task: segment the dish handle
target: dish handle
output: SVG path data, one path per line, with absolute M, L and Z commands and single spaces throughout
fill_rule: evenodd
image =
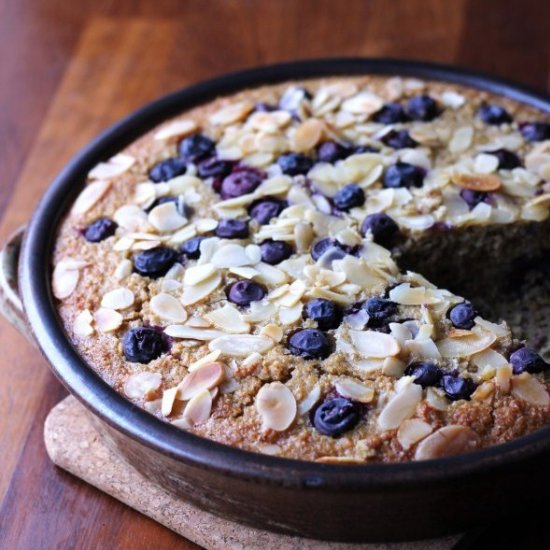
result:
M 23 237 L 26 228 L 24 225 L 12 234 L 0 251 L 0 312 L 23 336 L 36 346 L 26 319 L 21 298 L 19 293 L 18 282 L 18 267 L 20 250 Z

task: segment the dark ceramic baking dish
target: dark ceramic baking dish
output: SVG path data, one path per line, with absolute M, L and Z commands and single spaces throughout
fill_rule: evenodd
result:
M 456 83 L 490 91 L 550 112 L 550 98 L 503 81 L 444 66 L 386 59 L 328 59 L 269 66 L 232 74 L 188 87 L 143 107 L 103 133 L 76 156 L 56 178 L 41 201 L 27 227 L 19 254 L 19 291 L 28 324 L 35 339 L 57 377 L 88 408 L 103 435 L 129 463 L 162 486 L 212 512 L 260 528 L 314 538 L 347 541 L 386 541 L 432 537 L 459 531 L 497 519 L 547 493 L 550 483 L 550 471 L 545 464 L 550 456 L 550 427 L 509 443 L 455 457 L 407 464 L 333 465 L 291 460 L 242 451 L 181 431 L 131 404 L 104 382 L 79 356 L 66 336 L 57 315 L 50 289 L 50 258 L 56 227 L 63 213 L 83 185 L 88 171 L 98 162 L 106 159 L 155 125 L 180 112 L 223 95 L 262 84 L 321 76 L 375 74 L 412 76 Z M 8 273 L 17 257 L 16 242 L 4 253 L 4 285 L 11 283 Z M 11 291 L 9 303 L 17 305 L 17 295 Z

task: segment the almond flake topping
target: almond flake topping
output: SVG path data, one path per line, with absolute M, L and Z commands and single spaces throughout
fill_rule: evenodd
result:
M 305 152 L 314 148 L 319 142 L 322 136 L 324 127 L 323 122 L 317 119 L 308 119 L 301 124 L 296 130 L 292 145 L 294 150 L 301 152 Z
M 123 320 L 123 316 L 119 312 L 112 309 L 106 308 L 99 308 L 94 314 L 94 319 L 95 325 L 100 332 L 104 333 L 111 332 L 119 328 L 122 324 Z
M 91 335 L 95 331 L 92 325 L 93 317 L 89 310 L 85 309 L 77 315 L 74 321 L 73 328 L 75 334 L 82 337 Z
M 301 416 L 305 414 L 310 411 L 315 404 L 319 401 L 321 394 L 320 387 L 316 385 L 312 389 L 306 396 L 298 405 L 298 414 Z
M 124 384 L 124 394 L 130 398 L 136 399 L 147 398 L 152 394 L 154 394 L 160 387 L 162 380 L 161 374 L 145 371 L 130 375 L 126 380 Z
M 174 406 L 178 389 L 175 387 L 164 391 L 162 396 L 161 411 L 162 415 L 166 417 L 170 415 Z
M 422 460 L 440 458 L 474 450 L 479 446 L 480 442 L 479 436 L 471 429 L 467 427 L 459 425 L 449 425 L 441 428 L 425 439 L 418 445 L 415 454 L 415 460 Z
M 370 403 L 374 397 L 374 390 L 371 388 L 350 378 L 341 378 L 335 382 L 334 386 L 337 392 L 344 397 L 363 403 Z
M 485 192 L 496 191 L 501 187 L 502 183 L 501 179 L 497 176 L 493 174 L 479 174 L 475 175 L 461 174 L 457 174 L 453 176 L 452 182 L 459 187 L 476 191 L 481 191 Z
M 271 429 L 277 431 L 284 431 L 290 426 L 296 417 L 297 407 L 295 399 L 291 391 L 285 385 L 280 382 L 276 381 L 261 387 L 255 399 L 255 406 L 262 419 L 263 429 Z
M 532 405 L 542 407 L 548 407 L 550 404 L 550 397 L 546 389 L 545 385 L 541 383 L 538 379 L 528 373 L 525 372 L 517 376 L 513 376 L 511 380 L 511 393 L 516 397 Z
M 397 433 L 397 438 L 402 447 L 407 450 L 413 445 L 427 436 L 434 430 L 431 425 L 419 419 L 410 419 L 402 422 Z
M 245 357 L 254 352 L 263 353 L 274 347 L 274 341 L 270 338 L 262 336 L 250 335 L 226 336 L 224 335 L 211 341 L 209 344 L 210 351 L 219 350 L 223 354 L 232 357 Z
M 461 357 L 468 357 L 481 352 L 490 347 L 496 340 L 496 336 L 492 333 L 485 331 L 471 331 L 470 335 L 461 335 L 457 338 L 449 337 L 436 342 L 437 347 L 442 357 L 446 358 Z
M 187 425 L 191 427 L 205 423 L 210 416 L 212 407 L 212 398 L 211 393 L 207 390 L 203 390 L 192 398 L 187 404 L 183 413 L 182 418 Z
M 213 324 L 213 325 L 225 332 L 232 333 L 248 333 L 250 330 L 250 324 L 244 321 L 242 315 L 236 307 L 230 304 L 227 304 L 220 309 L 214 310 L 204 316 Z
M 83 190 L 75 201 L 71 210 L 71 214 L 78 216 L 82 215 L 89 211 L 105 194 L 109 189 L 111 185 L 111 181 L 99 180 L 100 181 L 95 181 L 85 186 Z
M 160 232 L 171 232 L 177 230 L 187 223 L 187 219 L 178 212 L 177 205 L 173 202 L 166 202 L 168 203 L 160 204 L 151 210 L 148 216 L 148 220 L 151 225 Z
M 54 296 L 59 299 L 64 299 L 70 296 L 76 288 L 80 277 L 80 270 L 88 265 L 88 263 L 70 258 L 66 258 L 58 262 L 55 266 L 52 276 L 52 288 Z
M 214 362 L 200 367 L 187 374 L 177 387 L 177 399 L 184 401 L 189 400 L 204 390 L 209 390 L 215 387 L 223 380 L 224 374 L 224 366 L 222 363 Z
M 353 344 L 358 353 L 364 357 L 377 358 L 384 358 L 390 356 L 398 355 L 400 347 L 396 339 L 385 333 L 370 330 L 362 331 L 350 330 L 349 333 Z
M 188 316 L 187 313 L 180 302 L 174 297 L 165 293 L 161 293 L 152 297 L 150 304 L 151 310 L 162 319 L 176 323 L 186 321 Z
M 411 383 L 407 384 L 391 398 L 382 410 L 377 420 L 377 425 L 380 430 L 384 431 L 398 428 L 404 420 L 411 417 L 415 412 L 417 406 L 420 402 L 422 398 L 422 388 L 419 384 Z
M 230 104 L 222 108 L 210 116 L 209 120 L 214 125 L 228 125 L 239 121 L 245 118 L 252 110 L 254 106 L 252 102 L 248 101 L 243 101 L 236 103 Z
M 154 139 L 162 141 L 171 139 L 172 138 L 179 138 L 184 137 L 195 131 L 197 127 L 195 121 L 188 119 L 183 120 L 178 120 L 168 124 L 163 127 L 154 134 Z
M 101 303 L 101 307 L 116 310 L 126 309 L 133 305 L 135 298 L 133 292 L 126 288 L 117 288 L 105 294 L 102 299 Z
M 127 154 L 119 153 L 104 163 L 100 163 L 91 170 L 87 176 L 91 179 L 98 179 L 102 180 L 116 177 L 126 172 L 135 164 L 136 160 L 135 158 Z
M 186 306 L 192 305 L 203 300 L 216 290 L 221 283 L 222 277 L 218 272 L 211 277 L 191 286 L 184 288 L 181 299 L 183 305 Z

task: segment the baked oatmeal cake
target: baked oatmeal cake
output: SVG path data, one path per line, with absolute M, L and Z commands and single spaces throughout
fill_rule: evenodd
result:
M 218 99 L 166 122 L 90 171 L 86 185 L 59 227 L 53 259 L 52 287 L 67 334 L 81 355 L 103 379 L 138 406 L 184 430 L 243 449 L 285 457 L 331 463 L 400 462 L 447 456 L 505 442 L 550 423 L 549 366 L 540 350 L 545 344 L 545 295 L 538 279 L 527 280 L 525 267 L 542 264 L 548 249 L 550 190 L 550 116 L 528 106 L 478 90 L 442 82 L 367 76 L 312 80 L 261 87 Z M 499 317 L 505 308 L 518 314 L 514 331 Z

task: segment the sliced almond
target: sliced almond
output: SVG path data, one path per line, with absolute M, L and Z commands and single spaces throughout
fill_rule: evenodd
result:
M 486 331 L 474 332 L 472 331 L 470 336 L 462 336 L 458 338 L 446 338 L 436 342 L 437 347 L 442 357 L 447 358 L 464 357 L 468 357 L 481 352 L 490 347 L 496 340 L 496 336 Z
M 471 399 L 475 401 L 482 401 L 486 399 L 492 395 L 495 390 L 495 386 L 493 382 L 488 382 L 486 381 L 479 385 L 476 389 L 471 395 Z
M 283 337 L 283 330 L 277 325 L 271 323 L 267 325 L 260 330 L 260 335 L 265 336 L 270 338 L 276 342 L 280 342 Z
M 430 434 L 433 430 L 431 425 L 419 419 L 409 419 L 402 422 L 397 432 L 397 438 L 403 449 L 408 450 L 410 447 Z
M 131 261 L 127 259 L 123 259 L 118 265 L 114 273 L 114 278 L 117 280 L 122 280 L 130 276 L 133 270 L 133 265 Z
M 181 299 L 183 305 L 186 306 L 192 305 L 203 300 L 218 288 L 222 281 L 222 275 L 216 272 L 213 276 L 195 285 L 184 288 Z
M 457 174 L 452 177 L 452 182 L 459 187 L 476 191 L 481 191 L 486 192 L 497 191 L 502 186 L 502 182 L 500 178 L 493 174 L 477 174 L 473 175 L 463 174 Z
M 384 360 L 382 370 L 383 374 L 388 376 L 392 376 L 398 378 L 402 376 L 407 366 L 405 362 L 395 357 L 386 357 Z
M 187 223 L 187 219 L 179 213 L 177 206 L 174 202 L 166 202 L 155 207 L 149 212 L 148 219 L 149 223 L 156 229 L 161 232 L 172 232 L 182 227 Z
M 92 325 L 93 317 L 91 313 L 87 308 L 77 315 L 74 321 L 73 326 L 73 330 L 76 335 L 82 337 L 88 336 L 94 333 L 94 329 Z
M 212 396 L 208 390 L 203 390 L 192 398 L 187 404 L 182 415 L 184 420 L 189 426 L 193 426 L 205 423 L 210 416 L 212 407 Z
M 166 417 L 170 415 L 172 411 L 175 402 L 178 389 L 175 387 L 164 391 L 162 396 L 161 411 L 162 415 Z
M 52 290 L 55 297 L 59 299 L 65 299 L 73 293 L 77 286 L 80 276 L 80 269 L 88 265 L 86 262 L 81 261 L 70 258 L 66 258 L 56 263 L 52 276 Z
M 177 399 L 184 401 L 189 400 L 204 390 L 209 390 L 215 387 L 223 380 L 224 374 L 224 366 L 222 363 L 214 362 L 202 366 L 194 370 L 185 376 L 181 383 L 177 387 Z
M 449 143 L 449 150 L 453 153 L 460 153 L 467 150 L 471 146 L 474 134 L 474 129 L 470 126 L 467 126 L 458 128 L 454 131 L 451 139 Z
M 211 259 L 211 264 L 218 268 L 232 268 L 250 265 L 258 262 L 253 262 L 247 254 L 245 247 L 238 244 L 229 243 L 223 246 L 215 252 Z
M 528 373 L 524 373 L 512 377 L 511 382 L 511 393 L 516 397 L 532 405 L 542 407 L 548 407 L 550 404 L 550 397 L 545 385 L 540 382 L 537 378 Z
M 189 119 L 179 120 L 170 123 L 164 126 L 154 134 L 154 140 L 164 141 L 173 138 L 181 138 L 186 136 L 195 131 L 197 127 L 196 123 L 192 120 Z
M 202 328 L 197 328 L 186 325 L 176 324 L 167 326 L 164 331 L 166 335 L 176 338 L 204 341 L 213 340 L 225 334 L 224 332 L 217 330 Z
M 415 453 L 415 460 L 420 460 L 433 459 L 451 456 L 474 450 L 480 446 L 480 439 L 476 432 L 469 428 L 461 425 L 448 425 L 436 431 L 421 442 L 418 446 Z
M 290 325 L 296 322 L 302 318 L 303 304 L 300 302 L 291 307 L 282 307 L 278 309 L 279 320 L 282 325 Z
M 250 330 L 250 323 L 245 322 L 241 314 L 237 308 L 229 304 L 227 304 L 221 308 L 214 310 L 204 316 L 214 325 L 225 332 L 232 333 L 248 333 Z
M 94 314 L 94 320 L 96 328 L 101 332 L 105 333 L 113 331 L 119 328 L 122 324 L 123 320 L 123 316 L 119 312 L 112 309 L 106 308 L 99 308 Z
M 181 323 L 186 321 L 188 316 L 187 313 L 180 302 L 174 297 L 165 293 L 156 294 L 151 300 L 150 305 L 152 312 L 162 319 L 176 323 Z
M 390 335 L 383 333 L 369 330 L 363 331 L 350 330 L 349 333 L 353 344 L 358 353 L 364 357 L 375 358 L 383 358 L 396 355 L 400 352 L 400 347 L 397 341 Z
M 503 394 L 509 393 L 511 385 L 511 381 L 513 374 L 513 370 L 511 364 L 505 363 L 507 364 L 497 366 L 496 368 L 495 381 L 496 385 L 500 390 Z
M 184 285 L 188 287 L 192 286 L 197 285 L 208 279 L 214 275 L 217 271 L 216 267 L 210 263 L 193 266 L 186 269 L 183 280 Z
M 121 227 L 129 231 L 141 231 L 144 227 L 148 225 L 147 218 L 147 214 L 140 208 L 136 205 L 124 205 L 117 209 L 113 216 L 114 221 Z
M 88 184 L 80 194 L 74 203 L 71 210 L 71 215 L 83 215 L 93 207 L 105 194 L 109 189 L 111 185 L 111 181 L 100 180 Z
M 362 114 L 369 115 L 374 113 L 382 107 L 384 102 L 380 97 L 373 93 L 368 91 L 363 91 L 358 94 L 344 101 L 342 105 L 343 110 L 353 114 Z
M 320 120 L 312 118 L 305 121 L 298 126 L 294 135 L 292 145 L 293 150 L 300 152 L 306 152 L 314 148 L 319 142 L 322 136 L 324 127 L 324 123 Z
M 398 428 L 403 421 L 414 414 L 417 406 L 420 402 L 422 398 L 422 386 L 413 383 L 409 383 L 391 398 L 382 410 L 377 421 L 377 425 L 380 430 L 384 431 Z
M 256 396 L 255 403 L 256 408 L 262 419 L 263 429 L 271 429 L 277 431 L 284 431 L 291 425 L 296 416 L 297 408 L 296 401 L 291 391 L 285 385 L 277 381 L 263 385 Z
M 232 357 L 246 357 L 252 353 L 263 353 L 274 347 L 274 341 L 270 338 L 262 336 L 250 335 L 240 335 L 228 336 L 224 335 L 211 341 L 208 348 L 212 351 L 219 350 L 225 355 Z
M 209 118 L 210 123 L 214 125 L 228 125 L 242 120 L 252 111 L 254 104 L 250 101 L 240 101 L 242 102 L 233 103 L 223 107 L 211 115 Z
M 135 298 L 133 293 L 131 290 L 121 287 L 123 288 L 118 288 L 106 293 L 103 297 L 100 305 L 104 308 L 116 310 L 120 310 L 128 308 L 134 304 Z
M 432 294 L 423 286 L 411 287 L 410 283 L 403 283 L 391 289 L 389 295 L 390 300 L 403 305 L 426 305 L 439 303 L 441 300 Z
M 344 397 L 363 403 L 370 403 L 374 397 L 374 391 L 372 388 L 354 380 L 349 378 L 341 378 L 336 381 L 334 385 L 337 392 Z
M 191 372 L 207 364 L 214 362 L 218 359 L 221 354 L 219 351 L 215 351 L 209 353 L 200 359 L 192 363 L 188 367 L 188 371 Z
M 145 372 L 136 373 L 129 376 L 124 383 L 124 392 L 127 397 L 137 399 L 145 398 L 159 389 L 162 381 L 162 376 L 158 373 L 143 371 Z
M 123 153 L 119 153 L 106 162 L 99 163 L 89 172 L 88 177 L 91 179 L 96 179 L 105 180 L 116 177 L 128 171 L 134 164 L 136 160 L 133 156 Z
M 306 396 L 298 405 L 298 414 L 303 415 L 310 411 L 315 404 L 319 401 L 321 394 L 320 387 L 316 385 L 312 389 Z

